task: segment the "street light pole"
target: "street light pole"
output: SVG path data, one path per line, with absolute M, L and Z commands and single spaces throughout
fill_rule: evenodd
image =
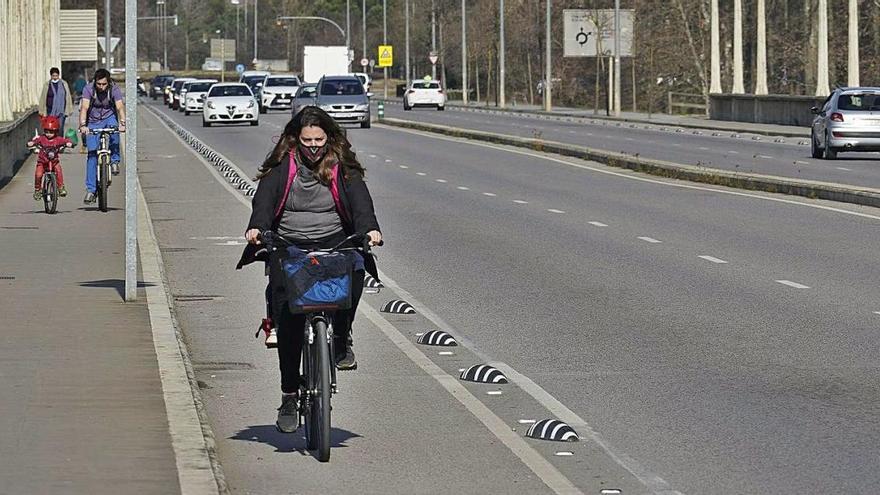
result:
M 254 0 L 254 30 L 253 28 L 254 34 L 254 60 L 253 58 L 254 69 L 256 69 L 256 63 L 258 56 L 258 13 L 257 15 L 258 9 L 258 0 Z
M 167 3 L 163 0 L 162 4 L 163 8 L 163 18 L 162 22 L 163 36 L 163 60 L 164 66 L 166 71 L 170 70 L 168 65 L 167 42 Z
M 552 102 L 551 97 L 552 93 L 551 84 L 551 18 L 552 0 L 546 0 L 546 15 L 545 38 L 545 82 L 543 90 L 544 90 L 544 110 L 549 112 L 552 107 Z
M 464 105 L 467 105 L 468 101 L 468 77 L 467 70 L 468 66 L 467 53 L 466 19 L 466 0 L 461 0 L 461 15 L 462 37 L 462 41 L 461 45 L 462 51 L 462 100 Z
M 362 50 L 363 54 L 362 57 L 365 58 L 367 57 L 366 44 L 366 0 L 363 0 L 362 5 Z
M 410 3 L 409 0 L 405 0 L 405 66 L 406 74 L 405 79 L 407 88 L 409 88 L 411 75 L 410 72 L 410 22 L 409 7 Z
M 432 40 L 432 54 L 436 54 L 436 20 L 435 1 L 433 0 L 431 2 L 431 14 L 432 24 L 431 28 Z M 437 79 L 437 74 L 436 63 L 432 63 L 432 79 L 435 80 Z
M 383 45 L 387 45 L 387 0 L 383 0 Z M 383 71 L 383 86 L 384 98 L 387 99 L 388 97 L 388 68 L 384 66 Z
M 111 67 L 111 33 L 110 28 L 111 0 L 105 0 L 105 16 L 104 20 L 105 40 L 105 67 L 108 71 Z
M 620 0 L 615 0 L 615 21 L 615 30 L 614 49 L 615 53 L 614 76 L 614 115 L 619 117 L 621 110 L 621 65 L 620 42 L 621 32 L 620 9 Z
M 500 36 L 499 45 L 499 72 L 498 99 L 497 103 L 500 108 L 504 108 L 506 106 L 505 89 L 505 31 L 504 8 L 504 0 L 500 0 L 499 9 Z

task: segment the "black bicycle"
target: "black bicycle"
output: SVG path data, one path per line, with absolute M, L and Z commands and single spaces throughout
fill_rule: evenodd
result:
M 125 132 L 116 127 L 101 128 L 89 129 L 89 134 L 99 135 L 99 145 L 97 151 L 98 164 L 97 169 L 97 187 L 96 194 L 100 211 L 104 212 L 108 211 L 108 188 L 111 182 L 110 174 L 111 152 L 109 145 L 111 134 Z
M 57 206 L 59 190 L 56 168 L 59 166 L 60 158 L 59 156 L 67 146 L 45 147 L 35 143 L 30 149 L 36 154 L 44 150 L 47 161 L 44 165 L 44 171 L 41 182 L 41 192 L 44 205 L 44 211 L 48 214 L 54 214 L 57 210 Z
M 335 311 L 349 309 L 351 298 L 351 275 L 355 274 L 353 256 L 347 256 L 350 266 L 345 269 L 350 275 L 348 281 L 348 298 L 334 302 L 315 302 L 291 304 L 291 309 L 306 316 L 301 367 L 301 384 L 299 392 L 299 406 L 300 424 L 304 425 L 307 449 L 316 451 L 319 462 L 328 462 L 330 457 L 331 409 L 331 396 L 337 392 L 336 368 L 333 364 L 334 346 L 332 316 Z M 357 251 L 366 256 L 371 255 L 368 237 L 355 233 L 333 247 L 305 252 L 306 264 L 311 266 L 323 264 L 328 265 L 331 256 Z M 293 245 L 282 237 L 271 231 L 265 231 L 260 236 L 261 241 L 265 244 L 270 254 L 270 263 L 284 263 L 284 253 L 277 252 Z M 298 297 L 301 287 L 287 279 L 286 284 L 292 298 Z

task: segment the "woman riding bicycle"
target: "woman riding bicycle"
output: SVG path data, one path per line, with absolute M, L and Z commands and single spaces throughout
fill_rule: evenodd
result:
M 268 155 L 258 172 L 258 186 L 253 201 L 253 211 L 246 231 L 247 247 L 238 266 L 254 261 L 260 243 L 259 234 L 270 229 L 302 250 L 331 248 L 353 233 L 366 235 L 373 246 L 380 243 L 382 238 L 370 194 L 364 179 L 364 171 L 341 128 L 327 113 L 316 107 L 307 107 L 296 115 L 286 126 L 276 145 Z M 271 316 L 276 325 L 281 376 L 282 403 L 278 413 L 277 427 L 289 434 L 295 431 L 298 423 L 296 395 L 300 385 L 300 364 L 303 344 L 305 316 L 291 314 L 279 269 L 272 264 L 269 275 Z M 364 271 L 357 270 L 352 283 L 352 304 L 349 310 L 337 311 L 333 318 L 335 358 L 338 370 L 355 369 L 357 365 L 352 348 L 351 327 L 363 287 Z M 376 264 L 370 255 L 363 260 L 366 271 L 377 277 Z

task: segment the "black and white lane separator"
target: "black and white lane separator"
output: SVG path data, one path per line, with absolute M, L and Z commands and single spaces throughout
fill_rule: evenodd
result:
M 481 364 L 472 366 L 461 373 L 460 378 L 462 380 L 481 383 L 504 384 L 508 384 L 508 379 L 501 371 L 496 368 L 486 364 Z
M 567 424 L 561 421 L 554 419 L 545 419 L 537 422 L 528 429 L 526 436 L 532 438 L 544 440 L 559 441 L 576 442 L 580 440 L 578 434 Z
M 383 305 L 380 310 L 381 312 L 399 314 L 415 314 L 416 312 L 414 308 L 410 304 L 405 301 L 401 300 L 392 300 Z
M 458 344 L 455 338 L 445 331 L 439 330 L 432 330 L 418 336 L 417 343 L 425 345 L 438 346 L 457 346 Z
M 380 289 L 386 287 L 381 282 L 376 279 L 371 275 L 367 274 L 364 279 L 364 288 Z

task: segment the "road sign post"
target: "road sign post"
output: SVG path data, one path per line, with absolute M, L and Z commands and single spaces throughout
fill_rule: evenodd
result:
M 435 51 L 431 51 L 428 58 L 432 65 L 436 65 L 437 62 L 439 58 L 437 53 Z

